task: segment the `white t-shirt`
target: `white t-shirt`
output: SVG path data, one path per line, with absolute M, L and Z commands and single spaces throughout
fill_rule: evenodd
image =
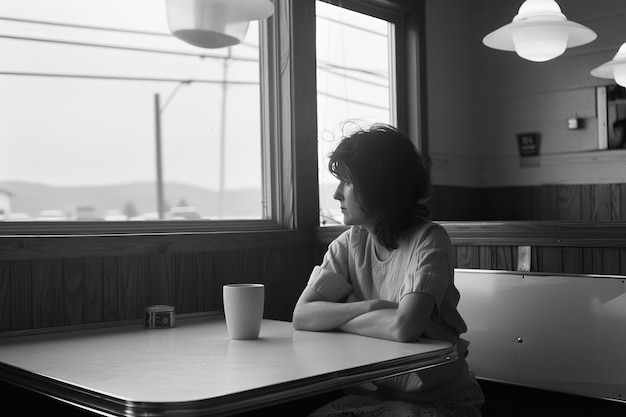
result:
M 451 256 L 451 244 L 446 231 L 438 224 L 426 221 L 414 227 L 399 240 L 399 247 L 383 260 L 376 252 L 373 239 L 365 229 L 358 226 L 351 227 L 331 243 L 321 265 L 314 268 L 308 284 L 330 301 L 345 302 L 373 299 L 382 299 L 398 303 L 408 293 L 424 293 L 433 297 L 436 306 L 422 337 L 430 339 L 444 340 L 457 344 L 459 360 L 449 364 L 414 373 L 388 378 L 376 384 L 396 398 L 417 401 L 429 401 L 450 395 L 476 381 L 467 369 L 466 359 L 468 342 L 460 337 L 468 328 L 456 309 L 460 296 L 455 286 Z

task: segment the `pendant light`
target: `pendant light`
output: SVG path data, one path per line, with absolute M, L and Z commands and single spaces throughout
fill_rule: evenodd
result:
M 595 77 L 614 79 L 617 84 L 626 88 L 626 42 L 622 44 L 617 53 L 611 61 L 605 63 L 591 71 L 591 75 Z
M 168 25 L 173 35 L 187 43 L 204 48 L 219 48 L 232 46 L 238 44 L 245 38 L 250 21 L 266 18 L 273 14 L 274 8 L 271 0 L 165 0 Z
M 562 12 L 555 0 L 525 0 L 512 22 L 498 29 L 484 37 L 483 43 L 490 48 L 508 51 L 514 51 L 522 58 L 536 62 L 543 62 L 557 57 L 564 53 L 567 48 L 579 46 L 593 41 L 597 36 L 595 32 L 584 26 L 568 20 Z

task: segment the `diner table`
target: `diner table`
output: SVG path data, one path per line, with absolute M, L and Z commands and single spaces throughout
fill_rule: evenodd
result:
M 401 343 L 340 332 L 314 332 L 294 330 L 291 322 L 263 319 L 260 338 L 253 340 L 233 340 L 229 338 L 223 313 L 177 319 L 175 328 L 147 329 L 137 323 L 123 325 L 37 334 L 0 337 L 0 379 L 97 414 L 115 416 L 190 416 L 229 415 L 368 382 L 395 375 L 445 364 L 457 359 L 456 345 L 447 342 L 423 339 L 415 343 Z

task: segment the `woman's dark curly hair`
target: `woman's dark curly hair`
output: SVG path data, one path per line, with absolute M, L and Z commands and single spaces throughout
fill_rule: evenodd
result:
M 356 196 L 365 214 L 372 217 L 375 223 L 374 233 L 381 244 L 393 250 L 398 247 L 398 240 L 410 226 L 422 221 L 428 217 L 428 210 L 424 204 L 431 195 L 431 184 L 428 169 L 422 156 L 407 136 L 395 128 L 385 124 L 374 124 L 370 128 L 359 130 L 346 136 L 329 156 L 328 170 L 338 179 L 351 182 L 354 187 Z

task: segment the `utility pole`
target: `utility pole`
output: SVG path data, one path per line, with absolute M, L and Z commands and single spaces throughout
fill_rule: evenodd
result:
M 159 93 L 155 93 L 154 98 L 155 128 L 156 163 L 157 175 L 157 210 L 159 220 L 164 220 L 165 216 L 164 184 L 163 179 L 162 146 L 161 118 L 161 114 L 182 86 L 191 84 L 192 80 L 186 80 L 180 82 L 173 90 L 163 105 L 161 107 Z
M 218 218 L 223 219 L 224 213 L 225 176 L 226 154 L 226 116 L 227 112 L 226 108 L 227 104 L 228 84 L 228 72 L 229 60 L 231 56 L 231 50 L 229 47 L 228 56 L 223 62 L 223 75 L 222 92 L 221 115 L 220 125 L 221 129 L 220 134 L 220 167 L 219 178 L 218 201 Z
M 155 93 L 154 98 L 155 124 L 156 155 L 157 185 L 157 208 L 159 221 L 164 219 L 164 201 L 163 184 L 162 161 L 161 127 L 161 118 L 160 97 L 159 93 Z

